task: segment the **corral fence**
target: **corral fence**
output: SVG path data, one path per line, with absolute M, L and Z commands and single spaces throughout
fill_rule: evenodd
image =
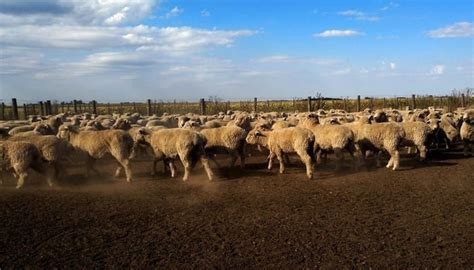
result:
M 438 108 L 444 108 L 451 111 L 459 107 L 465 107 L 474 106 L 474 98 L 471 94 L 471 88 L 464 93 L 455 94 L 448 96 L 422 96 L 412 95 L 408 97 L 366 97 L 362 98 L 359 94 L 356 99 L 344 98 L 328 98 L 320 96 L 316 97 L 299 98 L 280 100 L 260 100 L 256 98 L 242 101 L 225 101 L 200 99 L 196 102 L 167 102 L 148 99 L 144 102 L 100 103 L 94 100 L 90 101 L 76 100 L 65 102 L 47 100 L 34 103 L 24 102 L 20 105 L 15 97 L 9 102 L 0 102 L 0 120 L 12 120 L 27 119 L 29 115 L 51 115 L 65 112 L 103 114 L 137 112 L 143 115 L 161 115 L 165 113 L 176 114 L 193 113 L 210 115 L 231 110 L 236 110 L 252 112 L 268 112 L 272 111 L 285 112 L 295 112 L 314 111 L 320 109 L 343 109 L 349 112 L 356 112 L 368 108 L 373 109 L 390 108 L 394 109 L 425 108 L 432 106 Z

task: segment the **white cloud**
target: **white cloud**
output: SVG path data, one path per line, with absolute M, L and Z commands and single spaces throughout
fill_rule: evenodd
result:
M 338 30 L 334 29 L 332 30 L 328 30 L 312 35 L 315 37 L 327 38 L 334 37 L 348 37 L 364 35 L 362 34 L 364 33 L 353 30 Z
M 396 8 L 400 5 L 399 4 L 392 1 L 390 2 L 386 5 L 379 9 L 382 11 L 386 11 L 391 9 Z
M 345 10 L 347 11 L 343 11 L 336 13 L 339 15 L 351 18 L 358 20 L 365 21 L 378 21 L 380 18 L 377 16 L 371 16 L 366 14 L 366 13 L 356 10 Z
M 209 11 L 205 9 L 200 12 L 201 16 L 205 17 L 209 17 L 211 15 Z
M 230 46 L 238 37 L 250 36 L 256 34 L 256 31 L 246 30 L 240 30 L 230 31 L 201 29 L 189 27 L 167 27 L 161 28 L 142 25 L 134 27 L 77 26 L 57 25 L 40 26 L 24 25 L 22 26 L 12 26 L 0 28 L 0 45 L 47 48 L 86 49 L 121 47 L 136 47 L 140 50 L 153 50 L 165 52 L 189 53 L 205 49 L 221 46 Z
M 291 60 L 289 56 L 285 55 L 271 55 L 273 56 L 269 56 L 263 57 L 257 60 L 258 62 L 263 63 L 282 63 L 288 62 Z
M 389 66 L 391 70 L 395 70 L 396 68 L 396 64 L 394 63 L 389 63 Z
M 137 21 L 144 18 L 150 14 L 158 0 L 118 0 L 114 1 L 110 0 L 64 0 L 36 1 L 8 1 L 5 3 L 0 4 L 0 25 L 15 25 L 26 24 L 45 25 L 52 24 L 75 25 L 118 25 Z
M 445 66 L 440 64 L 433 66 L 432 68 L 428 74 L 429 75 L 436 76 L 443 75 L 445 71 Z
M 470 37 L 474 36 L 474 26 L 472 23 L 468 22 L 458 22 L 453 24 L 445 27 L 433 30 L 427 32 L 427 35 L 432 38 L 447 38 L 466 37 Z
M 180 7 L 174 6 L 170 11 L 165 14 L 162 18 L 167 19 L 178 16 L 180 14 L 183 12 L 184 12 L 184 10 L 179 8 Z

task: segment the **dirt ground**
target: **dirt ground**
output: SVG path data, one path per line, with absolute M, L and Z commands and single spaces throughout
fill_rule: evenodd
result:
M 402 268 L 474 268 L 474 158 L 465 159 L 460 151 L 446 153 L 432 153 L 430 161 L 423 163 L 403 155 L 401 170 L 394 172 L 384 168 L 371 167 L 355 172 L 348 168 L 336 173 L 333 161 L 316 169 L 315 179 L 310 181 L 305 178 L 303 166 L 294 158 L 286 174 L 280 176 L 275 168 L 271 173 L 265 169 L 265 156 L 251 157 L 245 170 L 227 168 L 215 169 L 218 179 L 212 183 L 208 181 L 200 165 L 193 172 L 189 182 L 181 182 L 182 169 L 176 180 L 162 174 L 150 178 L 150 161 L 142 159 L 133 163 L 136 181 L 131 184 L 112 176 L 116 164 L 108 160 L 99 161 L 97 168 L 102 172 L 100 177 L 86 179 L 83 175 L 83 166 L 79 164 L 69 170 L 69 176 L 58 187 L 48 188 L 40 176 L 34 175 L 23 190 L 15 190 L 13 178 L 9 176 L 0 191 L 0 268 L 34 266 L 44 268 L 100 268 L 104 267 L 163 268 L 301 268 L 311 267 L 338 268 L 345 267 Z

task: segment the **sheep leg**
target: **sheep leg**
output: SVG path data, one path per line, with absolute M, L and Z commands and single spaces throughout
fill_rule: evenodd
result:
M 190 162 L 188 156 L 183 155 L 179 155 L 180 158 L 184 167 L 184 175 L 182 179 L 183 181 L 187 181 L 189 177 L 191 166 L 190 167 Z
M 427 149 L 425 145 L 423 144 L 421 144 L 418 148 L 418 150 L 420 154 L 420 161 L 424 161 L 426 158 L 427 153 Z
M 99 171 L 97 171 L 94 167 L 95 159 L 91 158 L 93 157 L 88 156 L 86 159 L 86 177 L 89 177 L 91 171 L 95 173 L 96 175 L 100 175 Z
M 322 162 L 321 155 L 321 150 L 318 150 L 316 153 L 316 162 L 319 166 Z
M 169 159 L 168 164 L 170 168 L 171 174 L 171 176 L 173 179 L 176 175 L 176 167 L 174 163 L 174 160 L 170 160 Z
M 159 160 L 155 158 L 153 160 L 152 169 L 151 176 L 156 176 L 157 172 L 157 171 L 156 167 Z
M 242 143 L 238 150 L 238 152 L 240 159 L 240 167 L 241 169 L 245 168 L 245 143 Z
M 298 151 L 297 153 L 304 164 L 305 164 L 306 168 L 306 172 L 308 179 L 312 179 L 313 177 L 313 168 L 311 160 L 311 158 L 305 150 L 301 151 Z
M 389 168 L 393 166 L 393 170 L 397 170 L 399 167 L 399 161 L 400 157 L 399 155 L 399 151 L 395 149 L 395 150 L 388 151 L 391 157 L 389 161 L 389 162 L 386 167 Z
M 284 161 L 288 166 L 290 163 L 289 155 L 286 153 L 283 154 L 284 160 Z
M 381 167 L 382 166 L 381 163 L 381 159 L 382 151 L 378 151 L 375 153 L 376 165 L 377 167 Z M 389 163 L 390 165 L 390 160 Z
M 132 182 L 132 172 L 130 167 L 130 163 L 129 159 L 120 159 L 118 161 L 125 170 L 126 178 L 127 182 Z
M 27 178 L 28 174 L 27 172 L 21 172 L 17 173 L 18 175 L 18 179 L 16 189 L 21 189 L 24 185 L 25 179 Z
M 116 178 L 120 177 L 123 168 L 119 162 L 117 162 L 118 165 L 114 175 L 115 179 Z
M 337 160 L 336 163 L 336 171 L 339 171 L 341 167 L 343 160 L 343 156 L 342 149 L 340 148 L 334 148 L 334 152 Z
M 285 172 L 285 168 L 283 155 L 285 155 L 280 151 L 278 151 L 276 155 L 279 162 L 280 167 L 279 170 L 280 174 L 283 174 Z
M 207 175 L 209 180 L 212 181 L 213 179 L 213 173 L 209 165 L 209 162 L 206 156 L 204 155 L 202 155 L 201 158 L 201 163 L 202 163 Z
M 231 157 L 230 168 L 233 168 L 234 167 L 236 162 L 238 158 L 238 155 L 236 151 L 234 150 L 230 150 L 229 153 Z
M 275 154 L 272 152 L 271 151 L 268 157 L 268 170 L 271 170 L 273 166 L 273 159 L 275 158 Z

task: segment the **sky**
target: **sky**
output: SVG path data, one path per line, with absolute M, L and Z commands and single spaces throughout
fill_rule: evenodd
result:
M 449 94 L 452 90 L 474 87 L 474 0 L 395 1 L 385 0 L 361 1 L 313 1 L 187 0 L 0 0 L 0 100 L 8 101 L 14 96 L 21 102 L 34 102 L 48 99 L 62 101 L 76 99 L 106 101 L 141 101 L 146 99 L 192 101 L 202 98 L 216 97 L 223 100 L 270 99 L 286 99 L 313 96 L 319 93 L 326 97 L 353 97 L 357 95 L 383 97 L 432 94 L 439 95 Z

